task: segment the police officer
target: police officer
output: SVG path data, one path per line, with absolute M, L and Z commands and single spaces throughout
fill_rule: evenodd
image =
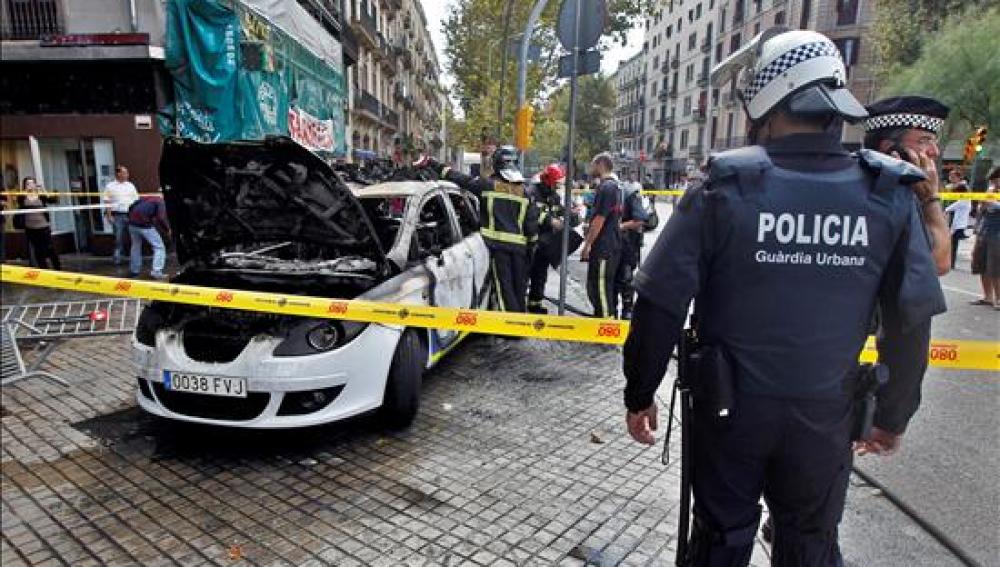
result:
M 564 211 L 563 198 L 559 191 L 565 190 L 565 172 L 559 164 L 549 164 L 539 175 L 538 182 L 529 186 L 529 196 L 539 211 L 539 230 L 537 240 L 532 252 L 530 265 L 527 310 L 532 313 L 546 314 L 547 310 L 543 305 L 544 293 L 550 266 L 556 269 L 561 261 L 561 248 L 563 225 L 567 216 Z M 574 252 L 581 239 L 575 231 L 571 231 L 570 236 L 571 240 L 568 253 Z M 580 220 L 571 212 L 569 216 L 571 226 L 578 224 Z
M 611 155 L 605 152 L 595 156 L 591 163 L 591 174 L 597 185 L 588 230 L 580 257 L 582 262 L 588 262 L 587 281 L 588 296 L 594 309 L 594 316 L 600 318 L 615 317 L 617 313 L 617 295 L 615 291 L 615 279 L 621 256 L 622 244 L 620 221 L 622 214 L 622 193 L 617 176 L 613 172 L 613 161 Z
M 900 353 L 927 352 L 928 336 L 909 332 L 946 308 L 912 186 L 925 177 L 916 167 L 875 152 L 846 153 L 840 143 L 840 121 L 864 119 L 866 112 L 845 87 L 846 71 L 836 47 L 827 37 L 811 31 L 767 30 L 712 71 L 713 84 L 723 84 L 740 68 L 741 99 L 751 122 L 750 139 L 755 145 L 714 155 L 707 180 L 686 193 L 636 277 L 638 299 L 624 353 L 626 421 L 631 436 L 650 445 L 658 422 L 654 398 L 694 297 L 698 341 L 714 361 L 693 383 L 692 479 L 695 507 L 688 562 L 693 565 L 747 565 L 762 511 L 757 503 L 763 494 L 775 523 L 772 565 L 831 566 L 843 564 L 836 536 L 850 475 L 853 377 L 858 374 L 857 356 L 865 341 L 875 304 L 882 306 L 885 328 L 879 351 L 891 371 L 890 381 L 878 391 L 874 423 L 883 430 L 901 433 L 918 405 L 921 374 L 893 368 Z M 726 387 L 732 396 L 726 411 L 715 411 Z
M 480 232 L 491 253 L 491 271 L 498 307 L 501 311 L 524 312 L 527 283 L 528 245 L 538 233 L 538 211 L 526 194 L 524 179 L 518 168 L 517 150 L 512 146 L 501 146 L 492 155 L 492 174 L 488 177 L 473 177 L 444 166 L 432 158 L 425 157 L 416 163 L 415 167 L 432 169 L 443 179 L 447 180 L 472 193 L 479 199 L 481 225 Z
M 627 320 L 631 318 L 634 302 L 633 275 L 640 262 L 641 249 L 643 245 L 643 232 L 648 215 L 641 191 L 642 186 L 637 183 L 629 183 L 624 185 L 622 193 L 623 197 L 623 204 L 622 221 L 620 227 L 622 234 L 622 250 L 619 264 L 615 279 L 615 293 L 621 298 L 621 319 Z
M 880 100 L 867 107 L 870 116 L 863 122 L 865 132 L 864 143 L 865 147 L 909 162 L 922 168 L 928 180 L 911 185 L 918 199 L 924 224 L 931 237 L 933 255 L 940 275 L 947 273 L 951 269 L 950 228 L 939 198 L 940 182 L 935 162 L 941 154 L 938 142 L 940 131 L 950 111 L 949 107 L 932 98 L 920 96 L 899 96 Z

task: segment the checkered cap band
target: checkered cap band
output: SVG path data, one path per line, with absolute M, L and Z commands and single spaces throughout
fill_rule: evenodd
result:
M 750 84 L 744 91 L 744 99 L 749 100 L 754 97 L 774 79 L 789 69 L 800 63 L 819 57 L 830 56 L 840 58 L 840 54 L 835 45 L 829 42 L 821 41 L 803 44 L 781 55 L 755 74 Z
M 866 119 L 863 124 L 866 132 L 889 128 L 916 128 L 926 130 L 935 133 L 939 132 L 944 122 L 944 119 L 927 115 L 908 113 L 895 113 L 875 116 Z

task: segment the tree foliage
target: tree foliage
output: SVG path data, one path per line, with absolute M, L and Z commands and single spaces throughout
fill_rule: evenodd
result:
M 989 129 L 994 148 L 996 138 L 1000 131 L 1000 56 L 1000 7 L 985 11 L 971 10 L 958 17 L 950 18 L 933 37 L 927 39 L 921 54 L 911 65 L 899 68 L 886 84 L 885 94 L 925 94 L 938 99 L 951 107 L 950 123 L 960 128 L 961 135 L 965 137 L 973 127 L 986 125 Z
M 616 103 L 614 87 L 610 78 L 599 76 L 586 76 L 578 81 L 574 153 L 578 163 L 587 163 L 596 153 L 610 150 L 611 136 L 609 128 L 609 119 L 614 112 Z M 553 119 L 568 122 L 570 102 L 570 85 L 562 85 L 552 96 L 547 113 Z
M 503 89 L 500 84 L 504 47 L 504 8 L 510 1 L 511 11 L 508 40 L 516 41 L 536 0 L 451 0 L 449 14 L 444 24 L 446 68 L 455 79 L 452 95 L 462 103 L 465 124 L 456 124 L 452 131 L 461 135 L 452 137 L 470 147 L 477 147 L 484 128 L 493 135 L 497 130 L 497 109 L 502 95 L 504 105 L 501 139 L 511 140 L 511 127 L 516 106 L 517 62 L 514 56 L 508 56 Z M 558 85 L 557 73 L 558 59 L 564 52 L 556 37 L 555 31 L 561 0 L 550 0 L 532 37 L 532 43 L 540 45 L 541 57 L 528 68 L 527 99 L 537 105 L 542 97 Z M 639 22 L 653 0 L 608 0 L 608 22 L 602 47 L 607 48 L 613 41 L 623 41 L 629 29 Z
M 950 18 L 960 17 L 965 13 L 981 14 L 1000 5 L 1000 0 L 880 0 L 874 2 L 875 18 L 871 35 L 876 55 L 877 71 L 882 77 L 890 77 L 901 67 L 911 65 L 919 59 L 926 43 L 934 37 Z

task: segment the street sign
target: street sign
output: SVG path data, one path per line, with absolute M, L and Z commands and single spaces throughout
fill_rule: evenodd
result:
M 579 52 L 578 66 L 576 75 L 580 76 L 597 73 L 600 69 L 601 55 L 599 51 L 594 50 Z M 573 76 L 573 64 L 574 56 L 572 54 L 561 57 L 559 61 L 558 78 L 569 78 Z
M 528 46 L 528 62 L 538 62 L 541 58 L 541 45 L 533 43 Z M 515 39 L 511 41 L 508 47 L 508 52 L 511 57 L 518 57 L 520 53 L 520 40 Z
M 562 46 L 569 51 L 590 49 L 596 45 L 604 30 L 607 22 L 607 6 L 605 0 L 563 0 L 560 10 L 557 32 L 557 36 Z M 578 35 L 575 28 L 578 22 L 579 26 Z

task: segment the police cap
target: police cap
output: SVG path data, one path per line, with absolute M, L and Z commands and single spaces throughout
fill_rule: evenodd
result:
M 863 123 L 865 131 L 869 133 L 884 129 L 905 128 L 912 128 L 925 130 L 938 135 L 951 109 L 942 103 L 932 98 L 921 96 L 898 96 L 880 100 L 867 107 L 870 116 Z

